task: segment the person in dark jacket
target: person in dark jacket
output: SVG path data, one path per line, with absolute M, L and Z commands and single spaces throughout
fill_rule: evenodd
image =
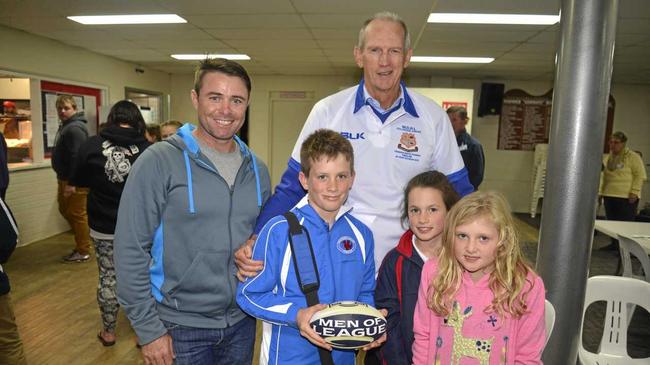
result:
M 8 159 L 8 151 L 6 142 L 2 133 L 0 133 L 0 198 L 4 200 L 6 196 L 6 192 L 8 187 L 9 182 Z
M 388 310 L 387 340 L 377 355 L 382 365 L 411 364 L 412 356 L 411 347 L 414 339 L 413 326 L 413 316 L 417 300 L 422 268 L 426 260 L 436 260 L 442 246 L 442 234 L 446 215 L 449 210 L 460 198 L 444 174 L 437 171 L 428 171 L 415 176 L 408 183 L 404 191 L 404 199 L 402 217 L 403 222 L 408 222 L 409 228 L 402 236 L 397 246 L 386 255 L 379 270 L 375 295 L 375 307 Z
M 463 160 L 468 172 L 470 182 L 473 186 L 474 190 L 478 190 L 479 185 L 482 183 L 484 175 L 485 161 L 484 153 L 480 142 L 469 134 L 467 132 L 465 128 L 469 120 L 466 109 L 461 106 L 452 106 L 446 111 L 450 119 Z
M 57 198 L 60 212 L 70 225 L 74 234 L 76 247 L 69 255 L 63 257 L 63 261 L 68 263 L 83 262 L 90 259 L 90 241 L 86 205 L 88 190 L 84 188 L 77 189 L 68 183 L 71 177 L 73 165 L 80 147 L 89 137 L 83 112 L 77 112 L 77 105 L 72 95 L 59 95 L 56 101 L 57 112 L 61 122 L 55 138 L 54 148 L 52 154 L 52 166 L 56 173 L 58 182 L 58 193 Z
M 88 139 L 79 149 L 69 184 L 78 188 L 83 187 L 89 188 L 87 207 L 90 236 L 94 245 L 99 271 L 99 281 L 97 291 L 97 299 L 102 317 L 103 327 L 97 337 L 104 346 L 112 346 L 115 342 L 115 327 L 119 306 L 116 295 L 116 282 L 113 256 L 114 234 L 119 203 L 125 183 L 133 163 L 150 144 L 145 138 L 146 125 L 140 111 L 134 103 L 124 100 L 118 102 L 111 108 L 108 117 L 99 134 Z
M 22 342 L 19 335 L 16 323 L 10 295 L 10 286 L 9 279 L 3 269 L 2 265 L 0 265 L 0 364 L 4 364 L 25 365 L 26 361 Z M 0 264 L 5 264 L 16 247 L 18 235 L 18 229 L 11 212 L 2 199 L 0 197 Z

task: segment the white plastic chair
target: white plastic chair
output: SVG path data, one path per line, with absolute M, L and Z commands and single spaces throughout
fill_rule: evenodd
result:
M 548 144 L 535 144 L 534 161 L 532 172 L 532 193 L 530 205 L 530 214 L 532 218 L 535 218 L 537 211 L 537 207 L 540 199 L 544 197 L 546 170 L 548 150 Z
M 623 268 L 623 272 L 622 276 L 636 278 L 650 283 L 650 259 L 641 245 L 633 239 L 625 236 L 620 235 L 618 236 L 619 242 L 619 249 Z M 644 273 L 644 277 L 633 274 L 631 258 L 632 255 L 636 257 L 640 262 Z
M 555 317 L 556 315 L 554 307 L 550 301 L 546 300 L 545 301 L 545 318 L 546 336 L 544 346 L 547 344 L 552 332 L 554 327 Z
M 628 312 L 631 308 L 626 304 L 634 304 L 642 307 L 650 313 L 650 283 L 633 278 L 613 276 L 595 276 L 588 279 L 580 332 L 579 349 L 578 353 L 580 361 L 583 365 L 648 365 L 650 358 L 636 359 L 631 358 L 627 352 Z M 589 305 L 598 301 L 607 301 L 607 306 L 605 316 L 603 334 L 598 353 L 588 352 L 583 346 L 583 334 L 585 314 Z
M 650 283 L 650 259 L 641 245 L 632 238 L 620 235 L 618 235 L 619 243 L 619 250 L 623 269 L 622 270 L 622 276 L 644 280 Z M 641 276 L 634 274 L 632 263 L 631 256 L 635 256 L 640 262 L 644 275 Z M 628 305 L 628 326 L 631 322 L 635 307 L 634 305 Z

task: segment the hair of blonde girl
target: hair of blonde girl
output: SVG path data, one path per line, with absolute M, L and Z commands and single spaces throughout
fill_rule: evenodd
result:
M 453 206 L 448 214 L 443 234 L 442 250 L 439 256 L 439 266 L 437 276 L 429 283 L 428 307 L 439 315 L 449 315 L 454 299 L 461 286 L 464 269 L 455 257 L 454 251 L 455 231 L 457 227 L 485 217 L 496 226 L 499 239 L 495 261 L 495 268 L 490 274 L 489 287 L 495 295 L 490 307 L 486 308 L 486 313 L 494 312 L 503 318 L 508 314 L 516 319 L 527 312 L 526 301 L 527 292 L 523 293 L 528 273 L 534 270 L 522 255 L 517 234 L 509 205 L 502 194 L 492 191 L 473 193 L 463 198 Z

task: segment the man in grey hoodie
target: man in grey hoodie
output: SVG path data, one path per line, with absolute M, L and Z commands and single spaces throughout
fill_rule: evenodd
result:
M 118 300 L 123 307 L 139 339 L 145 364 L 247 364 L 251 364 L 255 334 L 255 321 L 240 310 L 235 301 L 237 283 L 234 250 L 252 234 L 259 211 L 270 195 L 270 180 L 267 168 L 235 134 L 243 125 L 250 95 L 250 79 L 243 67 L 234 61 L 214 59 L 201 62 L 195 74 L 195 86 L 190 95 L 198 116 L 198 127 L 187 123 L 168 139 L 150 146 L 133 165 L 121 198 L 116 229 L 114 254 L 117 277 Z
M 76 188 L 68 183 L 72 174 L 73 167 L 79 148 L 88 139 L 87 123 L 83 113 L 78 111 L 77 105 L 72 95 L 62 94 L 56 99 L 56 108 L 61 123 L 57 132 L 52 153 L 52 166 L 56 173 L 58 182 L 58 190 L 57 199 L 60 212 L 70 225 L 74 234 L 76 247 L 69 255 L 63 257 L 63 261 L 67 263 L 75 263 L 88 261 L 90 257 L 90 241 L 88 221 L 86 208 L 88 188 Z

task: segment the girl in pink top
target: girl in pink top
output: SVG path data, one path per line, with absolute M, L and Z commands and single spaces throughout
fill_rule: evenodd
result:
M 545 339 L 544 308 L 544 284 L 522 255 L 508 203 L 501 194 L 494 192 L 476 192 L 461 199 L 449 212 L 443 235 L 443 247 L 438 260 L 428 260 L 423 269 L 414 317 L 413 363 L 431 365 L 481 365 L 542 364 L 541 357 Z

